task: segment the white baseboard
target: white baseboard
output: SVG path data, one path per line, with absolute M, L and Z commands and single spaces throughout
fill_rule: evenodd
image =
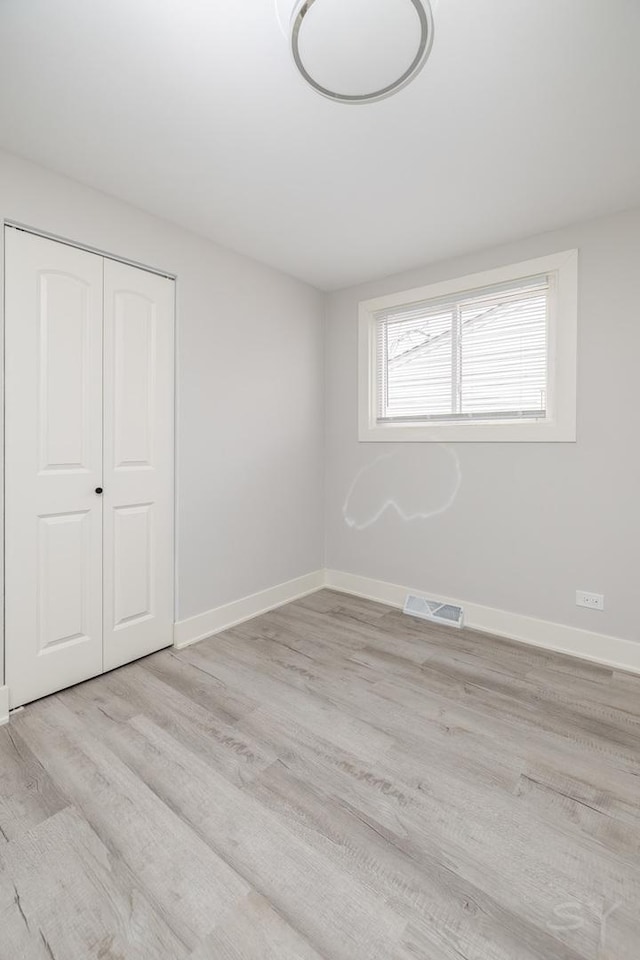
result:
M 0 686 L 0 726 L 7 723 L 9 719 L 9 688 L 6 686 Z
M 324 571 L 320 570 L 275 586 L 208 611 L 202 614 L 177 622 L 174 626 L 174 646 L 179 649 L 213 635 L 268 611 L 321 589 L 325 582 Z
M 438 594 L 438 599 L 462 606 L 464 610 L 465 626 L 484 632 L 620 669 L 640 674 L 640 643 L 580 629 L 573 627 L 447 597 Z M 334 570 L 325 570 L 325 586 L 332 589 L 402 608 L 407 592 L 417 592 L 410 588 Z
M 314 572 L 176 623 L 174 629 L 174 647 L 183 648 L 282 605 L 326 587 L 345 593 L 366 598 L 402 609 L 407 592 L 417 592 L 411 588 L 335 570 L 319 570 Z M 483 632 L 580 658 L 614 668 L 640 673 L 640 643 L 477 604 L 438 594 L 439 599 L 463 606 L 466 626 Z M 8 689 L 0 687 L 0 724 L 8 719 L 8 695 L 2 693 Z

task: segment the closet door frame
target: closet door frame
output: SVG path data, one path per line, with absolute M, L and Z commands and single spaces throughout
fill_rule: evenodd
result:
M 172 280 L 174 284 L 173 380 L 173 463 L 171 480 L 173 491 L 172 531 L 173 549 L 172 605 L 174 629 L 177 617 L 177 494 L 178 486 L 177 463 L 177 427 L 178 405 L 177 353 L 178 343 L 177 288 L 178 279 L 176 274 L 169 270 L 152 266 L 57 234 L 52 233 L 10 218 L 4 218 L 0 223 L 2 230 L 0 238 L 0 447 L 2 453 L 2 468 L 0 472 L 0 540 L 2 546 L 0 550 L 0 586 L 2 591 L 0 625 L 0 725 L 7 722 L 9 715 L 9 700 L 10 680 L 6 672 L 5 614 L 5 572 L 6 568 L 5 547 L 5 466 L 6 460 L 5 427 L 5 294 L 6 272 L 5 239 L 8 229 L 14 229 L 68 246 Z

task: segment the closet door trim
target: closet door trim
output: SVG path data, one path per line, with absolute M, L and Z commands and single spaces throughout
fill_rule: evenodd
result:
M 49 232 L 41 230 L 21 222 L 9 219 L 3 219 L 4 229 L 14 229 L 97 255 L 103 258 L 122 263 L 171 280 L 177 280 L 177 275 L 167 270 L 149 265 L 108 251 Z

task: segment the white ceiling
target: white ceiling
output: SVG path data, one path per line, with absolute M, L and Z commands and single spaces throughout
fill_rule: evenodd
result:
M 0 145 L 275 266 L 327 290 L 640 203 L 640 1 L 629 0 L 439 0 L 434 4 L 435 38 L 431 58 L 416 81 L 390 100 L 362 106 L 340 105 L 317 96 L 296 74 L 275 14 L 275 0 L 0 0 Z

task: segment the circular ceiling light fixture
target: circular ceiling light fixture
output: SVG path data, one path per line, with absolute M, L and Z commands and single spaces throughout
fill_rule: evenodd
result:
M 397 92 L 414 79 L 428 58 L 433 40 L 433 20 L 429 0 L 296 0 L 291 22 L 291 49 L 296 66 L 303 77 L 317 92 L 334 101 L 357 104 L 379 101 Z

